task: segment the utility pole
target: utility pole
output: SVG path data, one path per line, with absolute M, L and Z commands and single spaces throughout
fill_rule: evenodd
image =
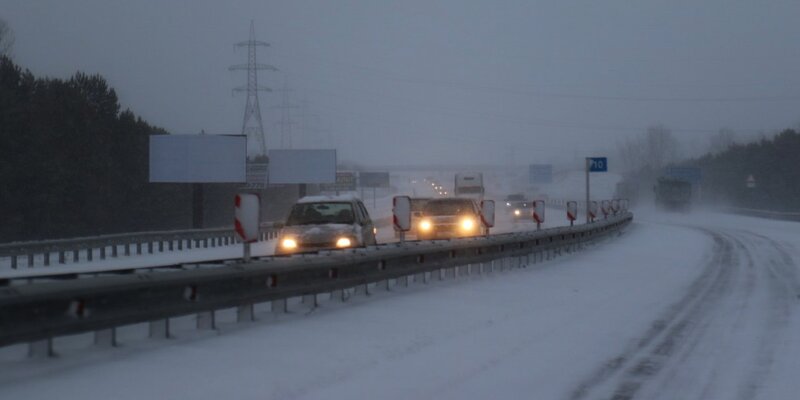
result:
M 271 108 L 280 110 L 280 119 L 276 123 L 280 128 L 280 145 L 282 149 L 292 149 L 292 126 L 296 124 L 296 122 L 292 120 L 291 114 L 291 110 L 301 108 L 297 105 L 291 104 L 289 98 L 289 92 L 291 91 L 288 87 L 288 81 L 285 79 L 283 88 L 278 90 L 281 94 L 281 105 L 271 107 Z
M 246 92 L 247 96 L 244 115 L 242 126 L 242 134 L 246 136 L 249 144 L 254 144 L 248 146 L 248 157 L 266 156 L 266 141 L 263 126 L 258 95 L 259 91 L 271 92 L 270 88 L 258 84 L 257 70 L 263 70 L 278 71 L 275 67 L 270 65 L 258 63 L 257 60 L 256 50 L 258 46 L 269 47 L 268 43 L 256 40 L 253 21 L 251 19 L 249 40 L 235 43 L 235 47 L 246 47 L 248 52 L 248 59 L 246 64 L 241 64 L 230 66 L 228 70 L 243 70 L 247 71 L 247 85 L 234 88 L 234 92 Z

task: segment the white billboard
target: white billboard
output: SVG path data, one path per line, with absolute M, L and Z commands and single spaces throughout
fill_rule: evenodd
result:
M 281 149 L 268 151 L 269 164 L 268 169 L 268 184 L 317 184 L 336 183 L 336 150 L 320 149 L 307 150 Z
M 247 140 L 245 135 L 151 135 L 149 146 L 149 172 L 150 182 L 159 183 L 237 183 L 246 181 L 246 152 Z

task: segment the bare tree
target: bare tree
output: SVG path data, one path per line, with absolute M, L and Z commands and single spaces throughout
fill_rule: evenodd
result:
M 655 169 L 660 169 L 668 164 L 677 160 L 678 156 L 678 143 L 672 134 L 672 131 L 663 125 L 657 125 L 648 127 L 646 135 L 646 156 L 648 161 L 648 165 Z
M 10 27 L 4 19 L 0 19 L 0 56 L 10 56 L 15 40 L 13 32 Z
M 725 151 L 735 143 L 735 132 L 731 129 L 726 128 L 722 128 L 715 134 L 710 137 L 709 142 L 709 152 L 713 154 L 719 153 Z
M 617 144 L 618 155 L 625 171 L 632 173 L 637 173 L 643 170 L 657 171 L 678 159 L 678 142 L 674 137 L 670 129 L 662 125 L 655 125 L 647 128 L 647 131 L 642 135 L 628 138 Z

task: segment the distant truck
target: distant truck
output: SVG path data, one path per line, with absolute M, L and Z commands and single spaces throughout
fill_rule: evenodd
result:
M 687 211 L 691 208 L 692 192 L 692 186 L 689 182 L 673 178 L 666 177 L 662 177 L 658 179 L 654 188 L 655 196 L 655 202 L 657 207 L 664 210 L 675 211 Z
M 459 173 L 455 175 L 454 193 L 455 197 L 461 197 L 470 198 L 478 201 L 482 200 L 485 192 L 482 173 Z

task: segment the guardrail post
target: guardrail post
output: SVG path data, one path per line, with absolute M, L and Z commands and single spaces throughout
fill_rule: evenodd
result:
M 347 298 L 343 289 L 336 289 L 331 292 L 330 297 L 331 301 L 344 302 Z
M 80 257 L 79 250 L 77 249 L 75 249 L 72 251 L 73 255 L 73 262 L 79 262 Z
M 28 253 L 27 256 L 27 265 L 30 269 L 31 268 L 34 266 L 34 254 L 32 253 Z
M 288 312 L 287 299 L 283 298 L 285 299 L 277 299 L 272 301 L 271 304 L 271 312 L 274 314 L 281 314 L 286 313 Z
M 125 256 L 130 256 L 130 243 L 125 243 L 124 246 L 124 252 Z
M 169 251 L 173 251 L 174 249 L 174 241 L 175 240 L 171 239 L 167 242 L 168 244 L 168 249 Z
M 86 249 L 87 255 L 87 261 L 92 261 L 93 259 L 93 250 L 95 250 L 91 247 L 89 247 Z
M 192 249 L 194 239 L 190 238 L 186 240 L 186 248 L 188 249 Z
M 137 255 L 141 255 L 142 253 L 142 243 L 137 241 L 136 244 L 136 253 Z
M 11 254 L 11 268 L 13 269 L 17 269 L 18 266 L 17 255 L 13 254 L 12 256 Z
M 237 307 L 237 322 L 241 323 L 242 322 L 251 322 L 255 320 L 254 315 L 254 304 L 247 304 L 245 305 L 241 305 Z
M 154 246 L 152 241 L 148 241 L 147 244 L 148 255 L 149 254 L 153 254 Z
M 104 244 L 101 248 L 100 246 L 100 259 L 102 260 L 106 259 L 106 247 Z
M 202 312 L 197 314 L 197 319 L 196 321 L 197 329 L 204 330 L 212 330 L 216 329 L 215 311 L 210 311 L 206 312 Z
M 164 251 L 164 241 L 162 240 L 158 240 L 158 251 L 161 253 L 165 252 Z
M 170 326 L 168 318 L 149 322 L 149 338 L 158 338 L 163 339 L 170 338 L 170 332 L 169 328 Z
M 113 245 L 112 243 L 112 256 L 113 258 L 117 258 L 118 256 L 118 246 L 115 242 Z
M 43 253 L 43 265 L 45 266 L 49 266 L 50 264 L 50 254 L 49 250 L 48 250 Z
M 366 283 L 362 285 L 357 285 L 354 289 L 354 294 L 360 294 L 363 290 L 363 294 L 368 296 L 371 294 L 369 288 L 369 283 Z
M 203 246 L 204 248 L 208 248 L 208 238 L 204 238 L 203 241 Z
M 315 294 L 306 294 L 302 296 L 302 303 L 312 308 L 316 308 L 318 306 L 317 295 Z
M 94 336 L 94 344 L 98 346 L 107 347 L 117 347 L 116 334 L 116 328 L 109 328 L 111 329 L 106 329 L 95 331 Z
M 55 356 L 53 349 L 53 345 L 52 338 L 49 338 L 37 341 L 28 343 L 28 358 L 47 358 Z

